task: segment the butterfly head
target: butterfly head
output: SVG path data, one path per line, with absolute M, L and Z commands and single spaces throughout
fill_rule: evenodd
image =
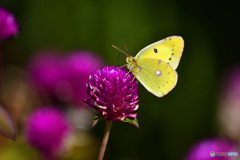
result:
M 132 70 L 135 65 L 136 67 L 136 62 L 135 58 L 131 56 L 127 56 L 126 58 L 127 66 L 128 69 Z
M 133 57 L 131 56 L 126 56 L 126 58 L 125 58 L 127 63 L 132 63 L 133 59 Z
M 131 56 L 126 56 L 126 58 L 125 59 L 128 64 L 131 65 L 135 64 L 136 62 L 135 58 Z

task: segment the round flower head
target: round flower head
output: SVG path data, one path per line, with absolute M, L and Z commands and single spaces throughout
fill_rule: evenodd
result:
M 130 74 L 126 74 L 125 68 L 121 68 L 113 66 L 106 66 L 101 69 L 98 69 L 94 72 L 92 74 L 89 79 L 91 81 L 87 84 L 88 90 L 88 94 L 90 97 L 89 99 L 85 99 L 85 102 L 98 111 L 104 119 L 111 121 L 118 120 L 123 120 L 128 117 L 136 117 L 138 113 L 131 113 L 138 109 L 138 91 L 137 93 L 138 85 L 137 80 Z
M 73 53 L 66 56 L 64 65 L 66 70 L 67 70 L 66 75 L 66 80 L 65 78 L 66 83 L 68 83 L 70 88 L 69 90 L 70 92 L 68 93 L 70 98 L 69 100 L 75 104 L 81 106 L 86 105 L 82 100 L 87 97 L 87 91 L 86 84 L 88 81 L 89 75 L 97 68 L 102 66 L 103 62 L 100 58 L 93 54 L 89 52 L 85 51 L 77 51 Z
M 70 135 L 71 131 L 71 126 L 70 124 L 63 114 L 63 113 L 56 109 L 49 106 L 44 107 L 36 109 L 28 118 L 26 124 L 26 129 L 25 131 L 26 137 L 30 144 L 37 148 L 46 158 L 50 159 L 54 159 L 64 149 L 64 141 Z
M 228 71 L 224 78 L 221 90 L 222 90 L 220 97 L 219 103 L 218 118 L 220 123 L 220 127 L 224 134 L 236 141 L 240 142 L 240 97 L 240 66 L 236 67 L 230 71 Z
M 189 151 L 185 159 L 186 160 L 226 160 L 230 158 L 226 156 L 223 156 L 215 155 L 216 152 L 234 152 L 234 144 L 229 141 L 225 139 L 219 138 L 212 138 L 210 139 L 209 139 L 199 142 L 192 147 Z
M 14 35 L 17 34 L 18 30 L 18 25 L 15 18 L 13 14 L 10 13 L 5 9 L 1 7 L 0 8 L 0 40 L 2 40 Z
M 62 82 L 65 75 L 64 74 L 62 64 L 62 57 L 55 51 L 50 50 L 46 50 L 44 51 L 40 51 L 31 61 L 29 67 L 29 73 L 31 80 L 36 87 L 42 92 L 47 93 L 52 95 L 55 94 L 57 86 Z

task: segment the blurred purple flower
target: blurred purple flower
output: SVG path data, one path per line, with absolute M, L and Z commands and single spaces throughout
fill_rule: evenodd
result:
M 17 34 L 18 30 L 19 30 L 18 25 L 15 18 L 13 14 L 9 12 L 5 9 L 1 7 L 0 8 L 0 39 L 2 40 L 10 37 L 16 34 Z
M 93 71 L 97 69 L 98 67 L 102 67 L 103 66 L 103 62 L 100 58 L 93 54 L 89 52 L 85 51 L 78 51 L 68 55 L 67 56 L 65 60 L 65 69 L 67 70 L 65 80 L 69 85 L 72 88 L 68 90 L 71 91 L 70 101 L 79 106 L 83 106 L 86 105 L 82 100 L 87 97 L 87 92 L 86 83 L 87 83 L 89 79 L 89 75 L 91 75 Z
M 85 99 L 85 102 L 95 109 L 107 120 L 111 121 L 118 120 L 122 120 L 128 117 L 136 117 L 138 113 L 131 113 L 138 109 L 138 84 L 136 78 L 134 81 L 132 74 L 126 74 L 125 68 L 121 68 L 113 66 L 106 66 L 101 69 L 97 69 L 90 77 L 89 83 L 87 84 L 88 94 L 90 97 L 89 99 Z
M 85 51 L 80 51 L 64 56 L 60 56 L 56 51 L 46 50 L 47 51 L 42 51 L 37 54 L 32 60 L 29 66 L 30 77 L 33 82 L 38 89 L 45 95 L 51 95 L 59 99 L 64 101 L 73 103 L 73 104 L 78 106 L 82 106 L 86 105 L 82 100 L 87 97 L 87 91 L 86 84 L 88 80 L 89 75 L 98 67 L 102 66 L 103 62 L 100 58 L 93 54 L 89 52 Z
M 188 152 L 187 156 L 186 156 L 185 160 L 228 160 L 231 158 L 227 156 L 210 156 L 211 151 L 216 152 L 234 152 L 234 144 L 229 141 L 225 139 L 219 138 L 210 138 L 212 139 L 207 139 L 199 142 L 192 147 Z
M 56 87 L 60 85 L 63 81 L 65 77 L 65 71 L 63 68 L 63 62 L 62 58 L 58 53 L 57 51 L 49 50 L 44 50 L 46 51 L 41 51 L 32 59 L 30 64 L 29 65 L 29 72 L 30 78 L 34 84 L 37 88 L 38 89 L 45 94 L 47 93 L 53 95 L 54 95 L 56 91 Z
M 50 106 L 46 106 L 41 108 L 36 109 L 33 113 L 31 113 L 26 122 L 26 129 L 25 131 L 26 137 L 30 144 L 37 148 L 47 159 L 55 159 L 57 155 L 61 154 L 61 153 L 64 149 L 64 140 L 66 140 L 70 134 L 72 130 L 70 123 L 69 123 L 62 112 Z
M 221 129 L 225 135 L 226 135 L 233 140 L 238 141 L 240 141 L 240 90 L 240 66 L 237 66 L 227 73 L 224 77 L 221 90 L 222 90 L 220 97 L 220 101 L 218 113 L 218 117 L 220 124 Z

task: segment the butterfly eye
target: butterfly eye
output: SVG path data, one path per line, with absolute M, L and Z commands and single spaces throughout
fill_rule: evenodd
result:
M 132 61 L 132 57 L 126 57 L 126 61 L 127 63 L 131 63 Z

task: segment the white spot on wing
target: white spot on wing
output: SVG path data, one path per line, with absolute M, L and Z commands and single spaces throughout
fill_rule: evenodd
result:
M 155 72 L 157 76 L 161 76 L 162 75 L 161 70 L 156 70 Z

